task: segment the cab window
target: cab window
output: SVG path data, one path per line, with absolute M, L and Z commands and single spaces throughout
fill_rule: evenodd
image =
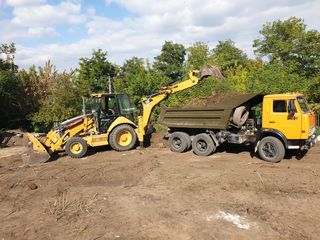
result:
M 278 113 L 283 113 L 287 112 L 287 104 L 286 100 L 274 100 L 273 103 L 273 112 Z

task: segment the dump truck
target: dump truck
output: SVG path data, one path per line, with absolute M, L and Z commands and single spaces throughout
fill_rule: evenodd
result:
M 92 147 L 109 145 L 113 149 L 119 151 L 124 151 L 132 149 L 136 146 L 138 140 L 143 147 L 144 137 L 148 129 L 151 115 L 153 108 L 170 95 L 196 85 L 203 79 L 210 76 L 215 76 L 220 79 L 224 78 L 215 66 L 206 66 L 201 71 L 197 70 L 190 71 L 186 80 L 163 87 L 153 94 L 142 98 L 140 102 L 142 106 L 142 114 L 138 117 L 136 123 L 134 116 L 136 109 L 132 103 L 130 97 L 126 94 L 115 94 L 103 93 L 93 94 L 88 98 L 83 98 L 83 114 L 58 124 L 48 133 L 44 136 L 27 133 L 28 137 L 32 145 L 32 150 L 29 155 L 29 159 L 26 159 L 26 163 L 30 164 L 37 163 L 42 163 L 48 161 L 54 152 L 64 151 L 73 158 L 80 158 L 86 155 L 88 147 Z
M 292 93 L 288 94 L 275 94 L 271 95 L 261 94 L 244 94 L 225 99 L 219 103 L 211 107 L 191 108 L 170 108 L 164 107 L 161 111 L 158 122 L 168 127 L 168 131 L 167 136 L 170 148 L 174 152 L 185 152 L 191 148 L 195 154 L 202 156 L 207 156 L 215 152 L 218 147 L 224 144 L 249 144 L 254 146 L 254 152 L 258 152 L 260 157 L 264 160 L 270 162 L 278 162 L 283 159 L 287 150 L 309 147 L 315 144 L 317 137 L 314 135 L 316 127 L 316 114 L 310 110 L 302 94 Z M 260 116 L 256 116 L 255 109 L 260 109 L 261 112 Z

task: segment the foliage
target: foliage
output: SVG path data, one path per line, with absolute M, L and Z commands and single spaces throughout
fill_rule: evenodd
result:
M 112 89 L 108 89 L 108 84 L 109 78 L 113 78 L 116 74 L 116 67 L 111 63 L 107 59 L 107 52 L 104 52 L 100 49 L 93 51 L 91 58 L 80 58 L 79 62 L 79 66 L 77 79 L 76 83 L 78 88 L 79 88 L 82 95 L 87 95 L 91 93 L 98 92 L 106 91 Z
M 186 64 L 188 69 L 200 69 L 206 65 L 208 61 L 209 55 L 209 48 L 207 44 L 201 42 L 197 42 L 195 43 L 187 49 L 187 57 Z
M 235 68 L 240 65 L 245 66 L 247 65 L 248 61 L 247 55 L 241 50 L 240 49 L 236 47 L 234 42 L 230 40 L 225 40 L 227 41 L 219 41 L 216 47 L 212 50 L 212 54 L 209 61 L 221 69 L 220 70 L 224 73 L 231 68 Z
M 182 44 L 174 43 L 170 41 L 166 41 L 162 47 L 160 56 L 155 57 L 154 69 L 163 73 L 172 80 L 176 80 L 184 76 L 184 72 L 183 66 L 184 62 L 186 53 L 186 49 L 185 48 Z
M 74 80 L 74 73 L 73 72 L 69 73 L 61 73 L 57 74 L 51 87 L 46 97 L 40 100 L 40 107 L 38 112 L 34 114 L 32 118 L 33 122 L 46 127 L 51 126 L 55 122 L 59 122 L 81 114 L 81 98 L 79 94 L 79 90 L 75 87 Z
M 251 72 L 248 77 L 248 81 L 247 92 L 252 92 L 257 93 L 261 92 L 266 93 L 275 93 L 296 92 L 300 92 L 303 88 L 303 79 L 298 74 L 289 72 L 288 69 L 278 62 L 274 62 L 266 65 L 262 68 L 259 68 Z
M 129 94 L 132 98 L 135 104 L 138 104 L 139 100 L 144 96 L 149 95 L 153 93 L 161 87 L 164 83 L 168 81 L 168 78 L 162 72 L 158 72 L 151 69 L 150 66 L 145 67 L 143 58 L 133 58 L 126 61 L 120 71 L 119 76 L 115 79 L 114 84 L 115 91 L 118 93 L 125 93 Z
M 15 127 L 19 124 L 22 117 L 21 110 L 22 110 L 21 103 L 20 94 L 21 86 L 19 82 L 14 73 L 10 71 L 0 70 L 0 113 L 1 118 L 0 119 L 0 127 Z
M 255 53 L 260 54 L 258 55 L 268 57 L 271 63 L 277 62 L 281 63 L 292 72 L 309 77 L 318 75 L 320 70 L 320 33 L 314 30 L 308 31 L 306 29 L 306 25 L 302 19 L 294 17 L 292 17 L 284 21 L 277 20 L 271 23 L 264 24 L 260 33 L 263 38 L 254 40 Z

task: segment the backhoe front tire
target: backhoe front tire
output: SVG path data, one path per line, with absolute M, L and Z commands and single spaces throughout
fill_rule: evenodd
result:
M 170 150 L 174 152 L 178 152 L 181 153 L 186 151 L 190 148 L 191 144 L 191 140 L 189 135 L 187 133 L 181 132 L 175 132 L 171 134 L 168 141 L 169 142 Z
M 260 142 L 258 147 L 258 151 L 260 156 L 262 160 L 269 162 L 275 163 L 279 162 L 284 158 L 285 154 L 285 149 L 283 143 L 278 139 L 276 137 L 268 136 L 269 137 L 264 137 Z
M 196 155 L 203 156 L 208 156 L 213 153 L 216 149 L 216 147 L 213 140 L 209 135 L 205 133 L 202 133 L 195 136 L 192 141 L 192 147 L 193 151 Z
M 117 151 L 126 151 L 132 149 L 135 145 L 137 141 L 137 137 L 136 133 L 134 129 L 131 125 L 126 124 L 122 124 L 114 128 L 110 134 L 109 139 L 109 143 L 112 148 Z
M 75 158 L 80 158 L 84 156 L 87 152 L 87 148 L 88 148 L 86 141 L 79 137 L 73 137 L 66 143 L 65 147 L 65 151 L 70 157 Z

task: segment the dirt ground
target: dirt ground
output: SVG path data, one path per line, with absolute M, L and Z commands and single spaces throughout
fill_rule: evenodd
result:
M 208 157 L 198 157 L 190 151 L 182 154 L 173 153 L 163 144 L 153 144 L 153 147 L 125 152 L 117 152 L 103 148 L 90 152 L 89 156 L 77 160 L 64 156 L 44 164 L 25 167 L 22 162 L 23 154 L 26 150 L 26 146 L 13 146 L 0 149 L 0 239 L 100 239 L 171 239 L 175 240 L 200 239 L 289 239 L 294 240 L 319 239 L 320 231 L 320 144 L 316 145 L 300 160 L 290 156 L 278 164 L 269 164 L 251 156 L 247 148 L 236 149 L 232 147 Z M 154 142 L 159 143 L 160 137 Z

